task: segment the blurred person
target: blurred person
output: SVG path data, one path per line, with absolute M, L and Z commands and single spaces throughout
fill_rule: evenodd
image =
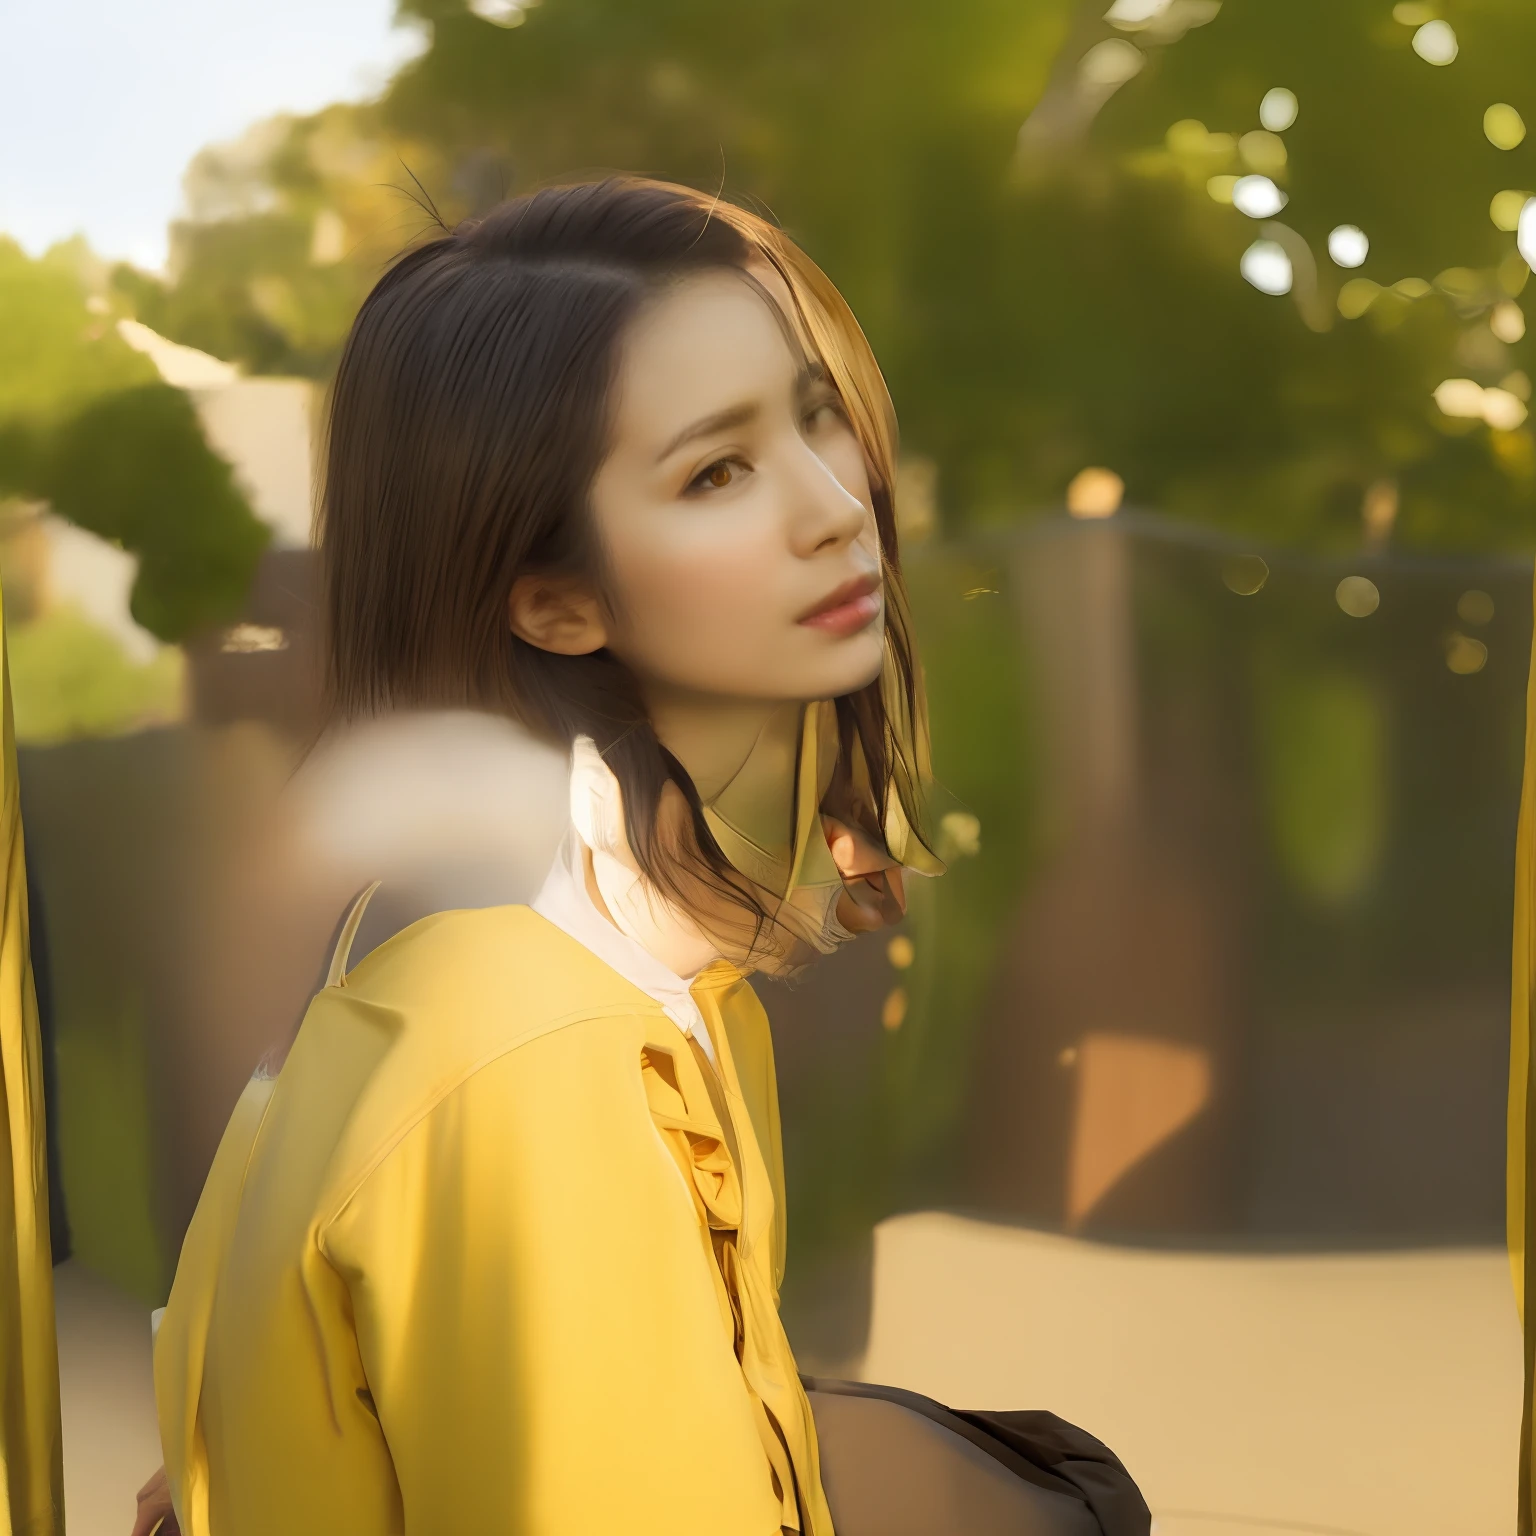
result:
M 31 970 L 26 870 L 20 811 L 15 740 L 3 620 L 0 616 L 0 856 L 3 860 L 0 914 L 0 1232 L 0 1530 L 46 1536 L 63 1531 L 63 1479 L 58 1364 L 55 1329 L 48 1191 L 49 1159 L 45 1122 L 44 1065 L 36 991 Z
M 241 1007 L 248 1024 L 242 1052 L 249 1058 L 280 1061 L 323 975 L 337 936 L 336 914 L 373 880 L 381 883 L 355 945 L 362 955 L 381 937 L 446 906 L 478 907 L 531 901 L 565 830 L 568 775 L 567 755 L 504 717 L 466 710 L 406 710 L 344 725 L 325 734 L 285 785 L 269 813 L 253 818 L 219 943 L 227 965 L 242 964 Z
M 777 1311 L 786 1219 L 771 1039 L 747 973 L 784 974 L 903 913 L 905 876 L 942 871 L 922 839 L 925 715 L 894 537 L 894 418 L 869 347 L 835 288 L 793 244 L 764 221 L 685 188 L 620 178 L 521 197 L 410 252 L 380 281 L 356 320 L 334 385 L 322 530 L 332 713 L 339 722 L 459 706 L 510 719 L 571 755 L 565 840 L 531 905 L 510 904 L 490 857 L 367 890 L 348 910 L 325 979 L 285 1057 L 251 1080 L 230 1121 L 188 1233 L 155 1350 L 165 1470 L 143 1491 L 137 1532 L 175 1523 L 190 1536 L 272 1531 L 785 1532 L 929 1536 L 950 1531 L 1129 1536 L 1150 1526 L 1136 1487 L 1108 1450 L 1048 1414 L 964 1414 L 879 1386 L 801 1381 Z

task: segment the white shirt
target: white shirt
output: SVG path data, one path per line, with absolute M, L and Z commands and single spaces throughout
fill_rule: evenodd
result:
M 623 835 L 621 808 L 617 805 L 618 784 L 590 742 L 583 738 L 576 744 L 571 781 L 571 824 L 532 908 L 657 1002 L 674 1023 L 697 1042 L 712 1064 L 717 1066 L 713 1044 L 690 989 L 691 978 L 680 977 L 645 946 L 633 930 L 626 931 L 607 918 L 592 901 L 587 884 L 587 857 L 591 854 L 596 879 L 610 910 L 621 916 L 638 905 L 655 922 L 660 898 L 647 901 L 643 882 L 616 857 L 616 850 L 607 846 Z

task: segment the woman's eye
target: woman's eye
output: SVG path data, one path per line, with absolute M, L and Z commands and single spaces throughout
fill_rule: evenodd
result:
M 733 484 L 739 476 L 740 467 L 735 460 L 723 459 L 708 466 L 697 475 L 690 485 L 690 490 L 723 489 Z

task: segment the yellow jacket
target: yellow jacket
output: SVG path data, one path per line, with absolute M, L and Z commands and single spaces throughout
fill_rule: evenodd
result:
M 64 1528 L 59 1391 L 48 1212 L 42 1073 L 36 1002 L 30 969 L 25 871 L 9 678 L 4 669 L 3 623 L 0 619 L 0 859 L 0 1536 L 50 1536 Z
M 830 1536 L 811 1416 L 776 1309 L 784 1242 L 782 1170 L 771 1042 L 761 1007 L 737 970 L 718 963 L 693 986 L 720 1064 L 719 1077 L 653 1000 L 528 907 L 444 912 L 407 928 L 317 995 L 280 1076 L 249 1085 L 225 1134 L 188 1235 L 156 1347 L 155 1370 L 164 1455 L 186 1536 L 383 1536 L 609 1536 L 775 1536 L 783 1528 Z

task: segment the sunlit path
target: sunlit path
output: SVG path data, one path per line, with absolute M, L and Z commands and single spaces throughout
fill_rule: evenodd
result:
M 1520 1338 L 1506 1257 L 1500 1249 L 1468 1249 L 1306 1256 L 1210 1254 L 1115 1248 L 933 1213 L 896 1218 L 877 1228 L 872 1329 L 862 1374 L 968 1407 L 1043 1406 L 1089 1429 L 1116 1448 L 1145 1490 L 1161 1536 L 1255 1536 L 1263 1529 L 1365 1536 L 1441 1536 L 1512 1529 L 1521 1388 Z
M 126 1536 L 133 1522 L 136 1492 L 160 1461 L 152 1385 L 149 1308 L 76 1264 L 68 1262 L 55 1270 L 65 1462 L 66 1514 L 70 1536 Z

